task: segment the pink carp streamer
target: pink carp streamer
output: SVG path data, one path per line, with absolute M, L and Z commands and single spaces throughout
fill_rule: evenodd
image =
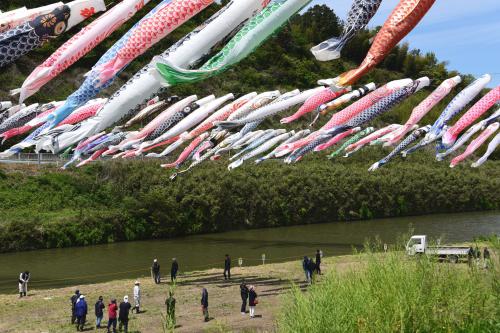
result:
M 98 159 L 108 148 L 104 148 L 95 152 L 87 159 L 83 161 L 76 165 L 77 168 L 81 167 L 90 163 Z
M 365 146 L 366 145 L 392 132 L 396 131 L 401 128 L 399 124 L 391 124 L 376 131 L 368 135 L 356 142 L 346 147 L 345 150 L 346 153 L 351 153 L 359 150 Z
M 468 145 L 464 153 L 455 157 L 451 162 L 450 165 L 451 168 L 455 167 L 459 163 L 464 160 L 477 150 L 487 139 L 497 131 L 500 125 L 499 121 L 491 124 L 474 140 Z
M 450 93 L 452 89 L 458 85 L 461 81 L 461 76 L 456 76 L 442 82 L 432 93 L 413 109 L 408 121 L 402 127 L 382 140 L 385 141 L 384 146 L 390 146 L 394 145 L 405 137 L 406 134 L 412 130 L 425 115 L 445 97 Z
M 60 47 L 47 59 L 32 72 L 24 82 L 20 90 L 20 103 L 37 92 L 46 84 L 88 53 L 132 17 L 150 0 L 124 0 L 102 15 L 97 19 L 82 29 Z
M 356 127 L 348 130 L 339 134 L 338 134 L 325 143 L 321 144 L 314 148 L 314 151 L 317 152 L 325 150 L 336 144 L 346 137 L 356 133 L 360 131 L 361 129 L 360 127 Z
M 250 102 L 258 93 L 250 93 L 225 106 L 213 114 L 192 130 L 189 133 L 181 135 L 181 138 L 186 141 L 192 139 L 201 134 L 209 130 L 215 126 L 215 122 L 222 121 L 226 120 L 229 116 Z
M 107 99 L 98 99 L 83 106 L 76 110 L 69 116 L 56 126 L 57 127 L 64 125 L 73 125 L 78 123 L 88 118 L 95 116 L 97 113 L 103 106 L 107 101 Z
M 348 88 L 335 91 L 329 88 L 325 88 L 314 95 L 308 98 L 306 101 L 299 109 L 296 113 L 289 117 L 284 118 L 280 121 L 283 125 L 297 120 L 306 114 L 312 112 L 316 109 L 323 104 L 333 100 L 352 90 L 349 86 Z
M 6 141 L 13 137 L 18 136 L 24 134 L 37 127 L 41 125 L 45 122 L 47 115 L 53 112 L 56 107 L 54 107 L 38 115 L 33 119 L 27 123 L 22 126 L 11 129 L 0 134 L 0 138 L 2 138 L 2 145 Z
M 133 60 L 174 30 L 214 2 L 214 0 L 174 0 L 157 11 L 150 17 L 141 22 L 128 39 L 126 43 L 113 58 L 106 63 L 102 64 L 102 71 L 99 77 L 100 82 L 106 82 L 112 78 Z
M 372 45 L 361 65 L 357 68 L 340 75 L 338 82 L 340 86 L 346 86 L 351 85 L 360 79 L 364 75 L 370 71 L 385 58 L 394 47 L 398 43 L 418 24 L 435 2 L 435 0 L 401 0 L 398 4 L 375 37 Z
M 451 147 L 455 142 L 459 134 L 468 127 L 476 120 L 480 117 L 488 110 L 500 100 L 500 86 L 498 86 L 491 90 L 469 109 L 456 123 L 445 132 L 442 138 L 442 143 L 445 148 Z
M 292 143 L 283 145 L 278 148 L 278 152 L 276 156 L 279 157 L 286 153 L 300 148 L 308 144 L 324 131 L 340 125 L 346 122 L 366 109 L 370 107 L 385 97 L 388 96 L 397 90 L 412 82 L 411 78 L 400 80 L 392 81 L 370 93 L 332 116 L 328 122 L 318 131 L 312 133 L 305 138 Z
M 161 165 L 161 167 L 166 168 L 170 168 L 179 167 L 190 155 L 200 144 L 203 141 L 207 138 L 209 134 L 206 132 L 204 133 L 203 133 L 191 142 L 184 150 L 179 156 L 177 160 L 171 163 Z
M 500 144 L 500 133 L 498 133 L 490 142 L 488 146 L 487 150 L 483 156 L 471 165 L 471 167 L 477 168 L 486 162 L 491 154 L 495 151 Z

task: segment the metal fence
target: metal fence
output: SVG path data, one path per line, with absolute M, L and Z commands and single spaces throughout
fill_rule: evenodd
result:
M 5 159 L 0 159 L 0 163 L 19 164 L 52 164 L 61 165 L 65 163 L 72 158 L 72 154 L 64 157 L 48 153 L 42 153 L 38 154 L 34 153 L 19 153 Z
M 63 157 L 60 155 L 56 155 L 49 153 L 42 153 L 38 154 L 34 153 L 19 153 L 5 159 L 0 159 L 0 163 L 13 164 L 36 164 L 40 165 L 45 164 L 54 164 L 57 166 L 62 166 L 72 158 L 74 154 L 68 154 Z M 101 161 L 108 160 L 112 159 L 112 156 L 108 156 L 104 157 L 101 156 L 97 161 Z M 131 160 L 142 160 L 146 157 L 142 156 L 135 157 L 129 158 Z M 83 156 L 84 159 L 89 156 Z

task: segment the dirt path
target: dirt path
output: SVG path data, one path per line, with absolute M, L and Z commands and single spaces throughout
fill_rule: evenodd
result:
M 286 292 L 290 290 L 292 282 L 303 289 L 307 289 L 304 279 L 300 261 L 251 267 L 233 268 L 231 281 L 225 281 L 220 270 L 214 269 L 181 274 L 174 294 L 177 301 L 176 312 L 177 327 L 175 332 L 273 332 Z M 75 332 L 76 328 L 70 324 L 70 306 L 69 299 L 77 287 L 85 295 L 89 308 L 85 330 L 95 331 L 94 305 L 99 295 L 104 297 L 106 305 L 113 296 L 119 301 L 127 294 L 132 299 L 133 280 L 120 280 L 112 282 L 46 290 L 30 290 L 29 297 L 20 299 L 15 295 L 0 295 L 0 332 L 5 333 L 38 332 Z M 159 285 L 155 285 L 150 279 L 141 278 L 143 312 L 139 314 L 131 314 L 129 332 L 163 333 L 162 321 L 165 315 L 165 299 L 171 284 L 165 281 Z M 248 315 L 243 316 L 240 312 L 241 301 L 239 291 L 239 285 L 244 277 L 247 284 L 254 284 L 260 299 L 256 311 L 257 318 L 250 319 Z M 357 263 L 359 258 L 355 256 L 324 258 L 322 265 L 324 271 L 342 270 Z M 207 288 L 209 295 L 209 314 L 212 319 L 207 323 L 203 322 L 200 305 L 201 287 Z M 104 328 L 99 332 L 107 332 Z M 106 323 L 107 311 L 104 319 Z

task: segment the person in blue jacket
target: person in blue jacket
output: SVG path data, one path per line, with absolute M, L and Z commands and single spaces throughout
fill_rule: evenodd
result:
M 85 300 L 85 296 L 84 295 L 80 295 L 78 300 L 76 303 L 75 308 L 75 312 L 77 320 L 77 331 L 83 331 L 84 325 L 85 325 L 86 317 L 88 310 L 87 304 Z

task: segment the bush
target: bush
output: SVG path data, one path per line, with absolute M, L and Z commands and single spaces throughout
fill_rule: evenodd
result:
M 362 266 L 344 273 L 331 272 L 320 283 L 315 285 L 306 293 L 301 292 L 299 288 L 294 288 L 287 300 L 278 323 L 278 332 L 384 332 L 498 332 L 500 325 L 500 295 L 498 266 L 486 271 L 474 269 L 467 269 L 466 265 L 439 263 L 432 259 L 424 256 L 416 260 L 410 260 L 401 252 L 394 251 L 384 255 L 377 254 L 368 250 L 363 256 Z

